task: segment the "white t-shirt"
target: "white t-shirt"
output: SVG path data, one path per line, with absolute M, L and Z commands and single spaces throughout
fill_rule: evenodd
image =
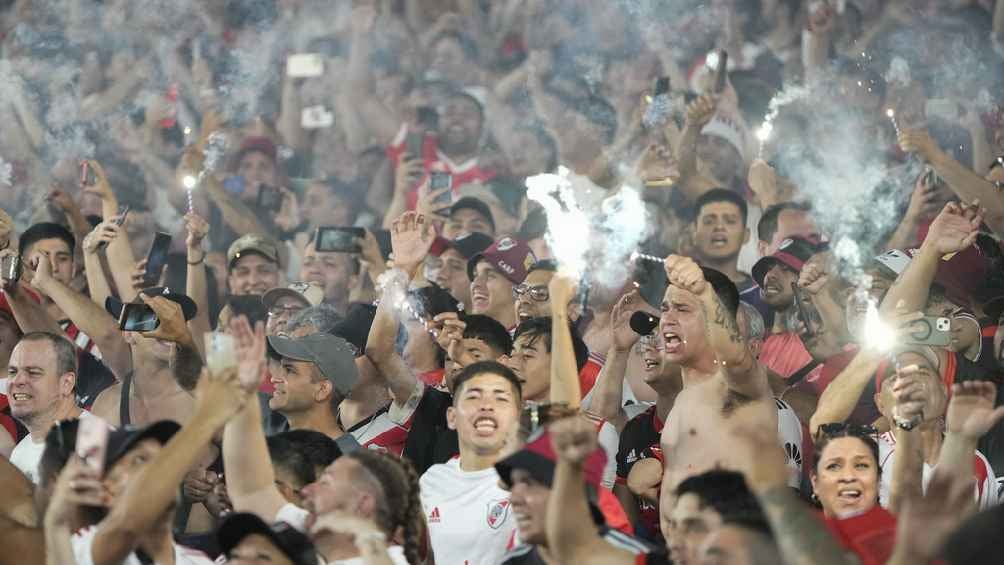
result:
M 461 470 L 459 459 L 454 458 L 443 464 L 432 465 L 420 478 L 421 500 L 427 521 L 436 563 L 452 565 L 494 565 L 501 559 L 516 531 L 516 522 L 510 511 L 509 493 L 498 486 L 500 479 L 494 467 L 479 471 L 468 472 Z
M 992 469 L 988 461 L 979 450 L 975 451 L 974 468 L 975 491 L 974 496 L 979 509 L 984 510 L 996 506 L 998 501 L 996 480 Z M 895 436 L 889 431 L 880 435 L 878 439 L 880 465 L 881 469 L 880 495 L 880 504 L 884 507 L 888 507 L 896 446 Z M 929 482 L 934 471 L 935 467 L 924 462 L 922 474 L 922 488 L 926 491 Z
M 44 439 L 37 443 L 33 441 L 31 435 L 28 435 L 19 442 L 12 451 L 10 458 L 11 463 L 20 470 L 35 484 L 39 483 L 38 466 L 41 458 L 44 451 L 45 443 Z M 98 417 L 83 409 L 79 418 L 82 420 Z
M 402 546 L 388 546 L 388 553 L 392 562 L 396 565 L 409 565 L 404 553 Z M 365 565 L 367 562 L 361 557 L 350 558 L 350 559 L 328 562 L 327 565 Z
M 71 546 L 77 565 L 93 565 L 92 552 L 93 541 L 99 529 L 99 526 L 92 526 L 75 533 L 71 538 Z M 174 544 L 175 565 L 213 565 L 213 561 L 200 551 Z M 135 553 L 130 553 L 122 563 L 122 565 L 142 565 Z

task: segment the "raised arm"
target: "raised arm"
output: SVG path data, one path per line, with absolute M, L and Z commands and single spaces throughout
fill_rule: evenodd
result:
M 203 335 L 211 330 L 211 325 L 209 317 L 209 294 L 205 261 L 206 253 L 202 243 L 208 233 L 209 225 L 203 218 L 193 212 L 185 216 L 187 233 L 186 242 L 187 261 L 186 282 L 186 293 L 196 304 L 198 309 L 196 315 L 188 324 L 196 348 L 203 353 Z
M 586 495 L 586 486 L 583 466 L 585 461 L 598 447 L 595 425 L 579 416 L 557 421 L 549 427 L 555 451 L 558 456 L 546 512 L 546 534 L 549 548 L 559 563 L 592 563 L 625 564 L 635 563 L 635 556 L 604 541 L 592 521 Z
M 550 383 L 550 402 L 567 403 L 569 407 L 576 408 L 580 405 L 582 396 L 572 339 L 568 309 L 569 304 L 576 294 L 577 286 L 574 280 L 559 272 L 551 280 L 548 286 L 551 300 L 552 326 L 551 368 Z
M 363 123 L 380 143 L 389 144 L 394 138 L 400 126 L 401 122 L 395 114 L 383 105 L 373 94 L 371 77 L 369 72 L 371 53 L 373 49 L 373 33 L 377 17 L 374 6 L 367 3 L 356 3 L 352 9 L 352 32 L 348 74 L 349 93 L 357 112 Z
M 678 184 L 687 200 L 693 204 L 703 193 L 715 186 L 714 182 L 700 173 L 697 164 L 697 146 L 702 129 L 713 119 L 718 107 L 718 98 L 712 94 L 703 94 L 687 106 L 685 122 L 676 150 L 678 156 L 680 177 Z
M 31 282 L 34 287 L 47 296 L 60 308 L 79 329 L 92 338 L 102 353 L 103 361 L 121 381 L 133 369 L 131 352 L 118 327 L 117 321 L 100 306 L 89 298 L 52 277 L 52 266 L 49 260 L 39 260 L 34 277 Z
M 670 285 L 678 287 L 691 293 L 697 297 L 701 308 L 709 344 L 715 355 L 716 363 L 723 373 L 731 389 L 750 398 L 759 398 L 770 392 L 765 373 L 757 362 L 742 336 L 735 316 L 721 301 L 695 261 L 688 257 L 672 255 L 665 260 L 665 268 Z
M 413 212 L 407 212 L 394 221 L 391 230 L 392 247 L 396 269 L 383 277 L 386 281 L 367 342 L 366 354 L 386 381 L 397 404 L 403 405 L 416 389 L 417 376 L 394 349 L 399 326 L 399 314 L 396 305 L 405 300 L 408 286 L 421 267 L 435 237 L 434 229 L 424 216 Z
M 829 423 L 843 422 L 850 416 L 881 363 L 882 358 L 876 351 L 866 348 L 862 348 L 849 363 L 824 390 L 820 396 L 816 409 L 809 422 L 811 434 L 815 437 L 821 425 Z
M 1004 407 L 994 408 L 997 392 L 995 385 L 987 381 L 968 381 L 953 385 L 951 398 L 948 408 L 946 422 L 947 433 L 938 459 L 937 468 L 951 476 L 970 483 L 973 475 L 973 463 L 979 439 L 984 435 L 1004 417 Z
M 155 526 L 169 506 L 175 502 L 179 486 L 190 468 L 197 462 L 217 432 L 247 404 L 258 405 L 249 393 L 240 387 L 237 369 L 227 369 L 216 373 L 204 372 L 198 392 L 195 413 L 190 421 L 182 427 L 149 463 L 140 471 L 100 525 L 91 547 L 93 562 L 97 565 L 120 563 L 132 552 L 139 538 Z
M 261 421 L 261 412 L 258 402 L 252 401 L 225 426 L 223 438 L 223 460 L 227 470 L 226 483 L 227 492 L 235 511 L 253 512 L 269 522 L 274 521 L 279 510 L 287 503 L 275 484 L 275 473 L 271 462 Z M 259 323 L 253 331 L 245 318 L 240 317 L 233 320 L 230 326 L 239 363 L 240 378 L 246 390 L 257 390 L 265 371 L 266 340 L 263 325 Z
M 923 449 L 921 433 L 919 426 L 924 421 L 925 390 L 917 383 L 915 366 L 899 369 L 894 381 L 887 383 L 891 390 L 894 401 L 893 411 L 893 420 L 890 424 L 896 440 L 896 456 L 893 466 L 889 492 L 888 505 L 889 512 L 898 513 L 903 501 L 908 498 L 915 498 L 923 495 Z
M 101 259 L 101 250 L 122 232 L 122 227 L 117 224 L 118 216 L 104 221 L 92 230 L 83 240 L 82 248 L 86 279 L 91 300 L 99 305 L 103 305 L 108 297 L 114 295 L 105 271 L 105 266 Z
M 909 311 L 924 310 L 928 299 L 929 291 L 943 257 L 966 249 L 975 242 L 982 218 L 980 210 L 969 206 L 961 206 L 955 203 L 948 203 L 934 220 L 922 245 L 907 267 L 888 291 L 881 307 L 882 313 L 890 313 L 901 307 Z
M 592 391 L 589 404 L 584 405 L 584 409 L 609 421 L 616 422 L 621 418 L 622 409 L 624 381 L 631 349 L 640 337 L 630 326 L 630 319 L 639 296 L 637 291 L 631 291 L 623 296 L 612 309 L 611 320 L 613 338 L 604 363 Z
M 978 200 L 987 208 L 986 223 L 998 235 L 1004 234 L 1004 199 L 1000 199 L 1000 193 L 994 185 L 954 159 L 951 155 L 942 150 L 925 130 L 903 130 L 899 136 L 899 142 L 904 151 L 915 153 L 928 162 L 962 201 L 971 202 Z
M 16 322 L 24 334 L 35 331 L 44 331 L 62 335 L 62 330 L 56 320 L 51 317 L 43 306 L 33 298 L 27 284 L 22 280 L 14 281 L 6 278 L 7 273 L 3 273 L 2 277 L 3 290 Z M 8 256 L 18 254 L 9 247 L 0 251 L 0 260 Z
M 196 388 L 203 366 L 202 358 L 186 323 L 181 306 L 177 303 L 161 296 L 148 296 L 140 293 L 141 300 L 155 312 L 159 321 L 159 325 L 156 329 L 145 334 L 149 338 L 176 343 L 177 349 L 173 370 L 175 379 L 180 387 L 186 391 L 192 391 Z
M 125 303 L 134 299 L 136 294 L 132 287 L 129 274 L 136 261 L 133 255 L 128 235 L 126 230 L 120 230 L 118 235 L 109 241 L 105 249 L 105 254 L 115 286 L 119 292 L 119 296 Z M 109 219 L 115 217 L 119 212 L 119 203 L 113 191 L 103 167 L 96 161 L 91 160 L 87 163 L 94 173 L 96 181 L 94 187 L 85 187 L 84 190 L 99 197 L 102 203 L 102 218 Z

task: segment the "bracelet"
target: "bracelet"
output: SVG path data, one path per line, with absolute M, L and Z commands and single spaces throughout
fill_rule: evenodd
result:
M 894 418 L 894 423 L 898 428 L 906 431 L 910 431 L 916 427 L 916 422 L 906 419 Z
M 205 263 L 206 253 L 203 253 L 203 254 L 200 259 L 194 262 L 186 260 L 187 265 L 191 266 L 195 266 Z

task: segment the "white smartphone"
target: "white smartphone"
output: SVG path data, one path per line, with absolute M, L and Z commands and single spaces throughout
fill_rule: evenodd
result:
M 107 425 L 100 418 L 88 417 L 79 419 L 75 449 L 77 454 L 87 466 L 96 471 L 99 475 L 103 474 L 104 466 L 110 431 Z
M 324 62 L 321 54 L 311 53 L 297 54 L 290 55 L 287 59 L 287 76 L 294 78 L 309 78 L 322 76 L 324 73 Z
M 231 335 L 218 332 L 208 332 L 204 334 L 206 363 L 211 372 L 215 373 L 225 369 L 237 367 L 237 359 L 234 344 L 234 340 Z
M 319 129 L 331 127 L 334 123 L 334 113 L 329 111 L 322 104 L 301 109 L 301 126 L 305 129 Z
M 952 100 L 946 99 L 931 99 L 926 102 L 925 109 L 925 113 L 927 117 L 934 117 L 949 121 L 954 121 L 958 120 L 961 114 L 959 104 Z

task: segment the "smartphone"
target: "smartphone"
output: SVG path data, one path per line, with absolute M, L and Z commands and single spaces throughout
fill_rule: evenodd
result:
M 258 210 L 271 210 L 278 211 L 282 202 L 282 195 L 277 188 L 264 184 L 259 186 L 259 190 L 256 203 Z
M 949 318 L 945 317 L 925 317 L 908 324 L 911 330 L 905 339 L 905 343 L 913 345 L 926 345 L 938 347 L 944 347 L 949 345 L 951 341 L 951 322 Z
M 794 296 L 794 300 L 796 305 L 798 318 L 805 328 L 804 335 L 807 337 L 813 337 L 815 334 L 810 318 L 805 308 L 804 301 L 804 296 L 801 288 L 796 281 L 791 283 Z
M 656 79 L 653 88 L 652 95 L 647 98 L 648 105 L 643 116 L 643 124 L 647 127 L 651 127 L 659 123 L 664 116 L 669 112 L 671 106 L 670 93 L 670 78 L 663 76 Z
M 651 334 L 659 324 L 659 318 L 647 312 L 641 311 L 637 311 L 632 314 L 629 322 L 630 326 L 634 332 L 642 336 L 646 336 Z
M 930 118 L 939 118 L 948 121 L 957 121 L 960 116 L 960 106 L 955 102 L 948 99 L 929 99 L 925 105 L 925 115 Z
M 118 218 L 113 221 L 114 224 L 120 227 L 123 225 L 131 209 L 130 205 L 127 204 L 120 206 L 119 211 Z M 105 242 L 100 242 L 97 247 L 98 250 L 104 249 L 108 244 Z
M 141 332 L 139 333 L 152 331 L 159 327 L 159 320 L 152 308 L 144 303 L 141 302 L 124 304 L 119 319 L 119 328 L 124 331 Z
M 321 129 L 331 127 L 334 123 L 334 116 L 333 112 L 328 111 L 326 107 L 322 105 L 317 105 L 301 109 L 301 127 L 305 129 Z
M 80 162 L 80 184 L 83 186 L 94 186 L 97 181 L 94 173 L 87 160 L 85 160 Z
M 104 465 L 108 444 L 110 429 L 100 418 L 87 417 L 79 419 L 79 421 L 75 443 L 75 453 L 81 458 L 85 465 L 102 475 L 104 470 Z
M 727 79 L 728 53 L 724 50 L 719 51 L 718 63 L 716 73 L 715 92 L 720 93 L 724 91 Z
M 156 286 L 160 279 L 162 273 L 168 262 L 168 254 L 172 238 L 170 234 L 161 232 L 157 232 L 147 257 L 147 262 L 144 277 L 144 283 L 148 286 Z
M 237 358 L 234 346 L 234 341 L 233 336 L 219 332 L 206 332 L 204 337 L 206 364 L 210 371 L 215 373 L 225 369 L 237 366 Z
M 431 172 L 429 176 L 429 189 L 434 192 L 439 190 L 452 188 L 452 174 L 445 172 Z M 449 189 L 442 194 L 438 195 L 431 204 L 445 208 L 450 206 L 452 202 L 452 193 Z
M 2 278 L 13 284 L 20 280 L 22 272 L 21 259 L 19 255 L 10 255 L 3 258 L 2 262 L 0 262 L 0 270 L 2 270 Z
M 309 78 L 322 76 L 324 73 L 324 61 L 321 55 L 316 53 L 306 53 L 304 54 L 296 54 L 290 55 L 287 59 L 286 73 L 289 78 Z
M 252 327 L 259 321 L 263 322 L 267 320 L 267 311 L 262 301 L 261 295 L 252 294 L 252 295 L 231 296 L 227 302 L 230 308 L 233 318 L 241 316 L 245 316 Z
M 413 157 L 417 158 L 421 158 L 425 135 L 438 132 L 439 120 L 438 112 L 434 107 L 428 106 L 417 107 L 416 114 L 416 120 L 417 124 L 415 130 L 410 132 L 406 140 L 406 152 Z
M 391 236 L 390 231 L 381 229 L 382 230 L 375 230 L 373 233 L 381 252 L 381 254 L 385 260 L 390 258 L 392 250 Z
M 319 227 L 316 232 L 314 240 L 317 252 L 361 253 L 361 246 L 355 241 L 365 237 L 365 231 L 363 228 L 351 227 Z

